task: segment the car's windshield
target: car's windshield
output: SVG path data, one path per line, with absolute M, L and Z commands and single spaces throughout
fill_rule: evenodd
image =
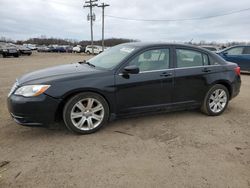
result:
M 98 55 L 89 60 L 88 62 L 97 67 L 108 69 L 111 69 L 117 65 L 137 48 L 127 45 L 118 45 L 113 47 L 112 47 Z

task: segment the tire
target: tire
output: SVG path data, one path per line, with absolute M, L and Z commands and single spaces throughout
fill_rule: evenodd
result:
M 210 116 L 217 116 L 223 113 L 227 107 L 229 100 L 230 96 L 229 95 L 228 89 L 223 85 L 219 84 L 215 84 L 217 85 L 212 86 L 207 93 L 204 99 L 201 109 L 202 112 Z
M 69 130 L 75 133 L 82 134 L 88 134 L 96 132 L 98 130 L 106 124 L 109 118 L 109 108 L 108 104 L 105 99 L 101 96 L 95 93 L 89 92 L 85 92 L 87 93 L 81 93 L 76 95 L 69 99 L 65 106 L 64 105 L 63 114 L 63 119 L 66 126 Z
M 15 57 L 18 58 L 19 56 L 19 54 L 12 55 Z
M 90 51 L 85 52 L 89 55 L 90 55 Z

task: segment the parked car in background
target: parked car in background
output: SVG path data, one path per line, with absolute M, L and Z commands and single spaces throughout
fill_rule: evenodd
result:
M 37 46 L 34 44 L 23 44 L 23 46 L 28 48 L 32 50 L 37 50 Z
M 41 46 L 37 48 L 37 51 L 40 52 L 51 52 L 52 50 L 52 49 L 46 46 Z
M 80 45 L 76 45 L 78 46 L 73 47 L 73 49 L 72 49 L 74 53 L 78 53 L 85 52 L 85 48 Z
M 216 116 L 223 113 L 231 99 L 238 95 L 241 86 L 240 69 L 237 64 L 233 63 L 227 62 L 216 54 L 204 49 L 188 45 L 161 43 L 126 43 L 111 48 L 87 61 L 77 63 L 58 66 L 41 70 L 27 74 L 17 79 L 8 96 L 8 108 L 11 115 L 17 123 L 30 126 L 39 125 L 45 125 L 54 121 L 63 119 L 68 129 L 74 132 L 83 134 L 92 133 L 101 128 L 108 120 L 126 116 L 132 116 L 152 112 L 186 109 L 201 109 L 202 112 L 210 116 Z
M 81 52 L 81 48 L 78 46 L 74 46 L 76 47 L 72 47 L 74 48 L 72 49 L 74 53 L 80 53 Z
M 219 48 L 214 46 L 201 46 L 199 47 L 204 48 L 213 52 L 215 52 L 219 50 Z
M 250 46 L 247 46 L 244 45 L 240 46 L 234 46 L 226 48 L 218 52 L 219 55 L 227 61 L 233 62 L 238 64 L 241 68 L 241 70 L 246 71 L 250 71 Z
M 94 54 L 100 54 L 102 51 L 102 46 L 94 45 L 93 45 L 93 50 Z M 91 45 L 87 45 L 89 46 L 86 46 L 85 51 L 85 53 L 90 54 L 92 54 L 92 46 Z
M 63 46 L 66 52 L 68 53 L 72 53 L 73 51 L 73 47 L 71 46 Z
M 17 48 L 13 45 L 6 43 L 0 43 L 0 56 L 1 54 L 3 58 L 10 56 L 17 57 L 19 57 L 19 53 Z
M 52 48 L 52 52 L 63 53 L 67 52 L 66 51 L 66 49 L 62 46 L 55 46 Z
M 32 54 L 32 50 L 24 46 L 19 45 L 17 46 L 16 46 L 18 50 L 20 55 L 26 55 L 30 56 Z

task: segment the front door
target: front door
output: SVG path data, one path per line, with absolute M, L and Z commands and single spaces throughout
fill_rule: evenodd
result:
M 163 107 L 165 105 L 169 105 L 172 101 L 173 77 L 173 70 L 168 69 L 172 60 L 170 57 L 170 48 L 155 48 L 153 49 L 149 49 L 141 52 L 136 55 L 129 61 L 123 67 L 133 65 L 138 66 L 140 71 L 138 74 L 131 74 L 127 75 L 122 73 L 123 69 L 115 75 L 115 82 L 117 90 L 116 95 L 116 99 L 117 103 L 118 113 L 131 113 L 136 112 L 149 111 L 159 107 Z

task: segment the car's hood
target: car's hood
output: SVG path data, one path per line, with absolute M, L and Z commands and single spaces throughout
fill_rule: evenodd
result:
M 19 78 L 18 79 L 18 84 L 22 85 L 28 82 L 32 82 L 36 81 L 43 80 L 44 82 L 49 81 L 56 79 L 62 78 L 75 75 L 75 74 L 79 74 L 84 75 L 91 74 L 95 72 L 98 72 L 98 70 L 89 66 L 90 65 L 81 64 L 75 63 L 77 64 L 69 64 L 57 66 L 40 70 L 29 73 L 24 75 Z

